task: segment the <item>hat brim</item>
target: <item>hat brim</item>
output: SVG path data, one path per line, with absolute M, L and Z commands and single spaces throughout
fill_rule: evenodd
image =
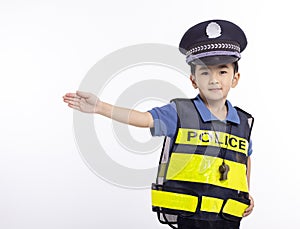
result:
M 204 57 L 200 59 L 193 60 L 192 63 L 199 65 L 206 65 L 210 66 L 215 65 L 226 64 L 233 63 L 239 60 L 239 58 L 234 56 L 207 56 L 209 57 Z

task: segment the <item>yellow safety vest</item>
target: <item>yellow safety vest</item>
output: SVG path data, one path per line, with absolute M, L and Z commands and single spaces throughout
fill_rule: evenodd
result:
M 173 141 L 166 136 L 160 160 L 156 183 L 152 185 L 152 205 L 153 211 L 157 212 L 160 222 L 169 224 L 171 226 L 177 223 L 177 217 L 180 216 L 203 220 L 213 220 L 226 219 L 236 221 L 240 220 L 245 210 L 249 206 L 247 176 L 247 162 L 249 141 L 254 118 L 251 115 L 236 107 L 240 120 L 240 124 L 231 123 L 227 124 L 220 121 L 204 122 L 196 109 L 192 99 L 176 99 L 174 101 L 176 105 L 178 116 L 178 125 L 177 134 Z M 230 167 L 225 180 L 220 180 L 221 174 L 219 169 L 223 162 Z

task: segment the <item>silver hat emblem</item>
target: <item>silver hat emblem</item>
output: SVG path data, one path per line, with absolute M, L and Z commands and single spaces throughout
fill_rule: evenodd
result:
M 221 32 L 222 32 L 221 28 L 219 24 L 215 22 L 212 22 L 208 24 L 206 28 L 206 33 L 209 39 L 210 38 L 216 38 L 220 36 L 221 36 Z

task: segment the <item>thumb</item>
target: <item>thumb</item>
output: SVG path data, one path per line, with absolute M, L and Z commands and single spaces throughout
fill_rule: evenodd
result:
M 89 98 L 90 97 L 90 93 L 81 91 L 77 91 L 76 94 L 77 95 L 84 98 L 85 99 Z

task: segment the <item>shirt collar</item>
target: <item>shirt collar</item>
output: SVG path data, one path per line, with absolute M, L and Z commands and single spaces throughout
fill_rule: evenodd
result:
M 195 98 L 194 103 L 204 122 L 219 120 L 218 118 L 213 115 L 207 107 L 202 100 L 199 95 Z M 222 121 L 235 123 L 237 124 L 240 124 L 240 119 L 236 110 L 227 99 L 226 102 L 226 103 L 228 111 L 226 119 Z

